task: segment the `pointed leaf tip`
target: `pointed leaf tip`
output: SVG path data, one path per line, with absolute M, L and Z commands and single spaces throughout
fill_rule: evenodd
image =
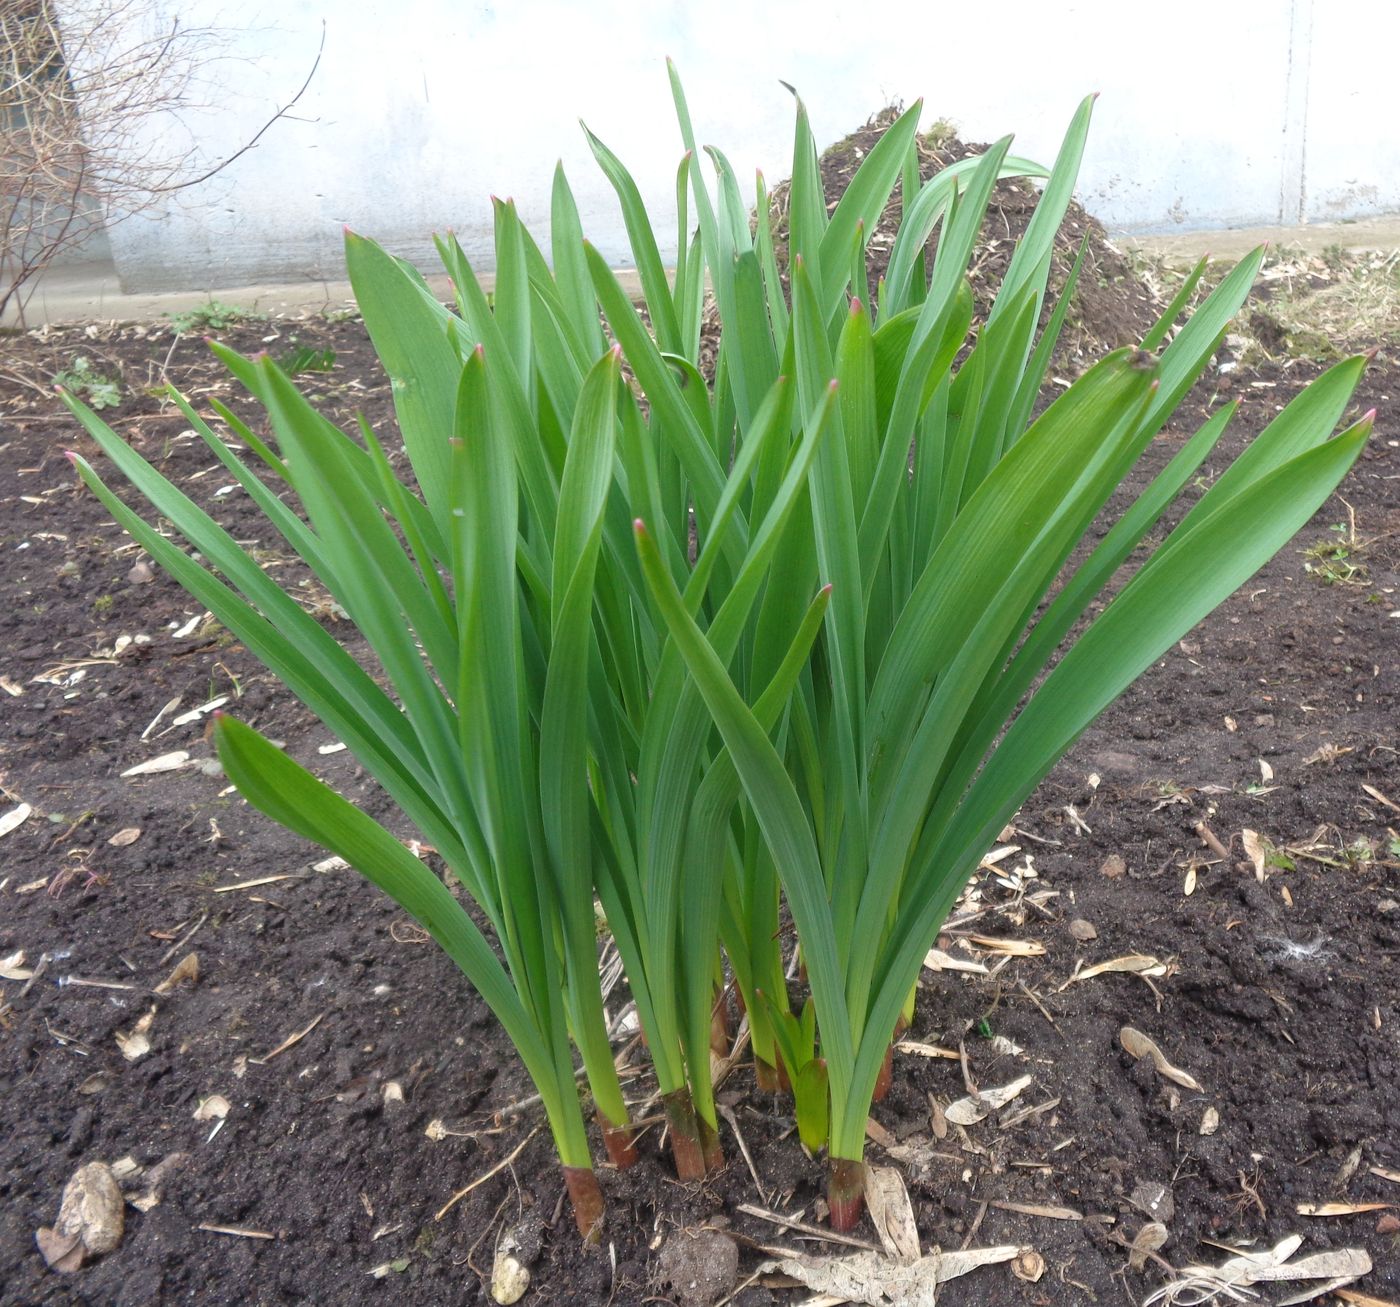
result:
M 71 463 L 76 464 L 78 457 L 76 452 L 72 450 L 64 450 L 64 457 Z

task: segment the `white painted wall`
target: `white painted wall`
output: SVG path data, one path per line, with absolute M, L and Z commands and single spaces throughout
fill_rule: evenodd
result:
M 562 158 L 591 238 L 619 266 L 628 260 L 616 202 L 586 148 L 576 121 L 583 118 L 632 168 L 660 230 L 674 231 L 674 172 L 681 152 L 662 58 L 671 54 L 682 70 L 700 141 L 721 144 L 743 177 L 759 166 L 772 182 L 788 174 L 792 103 L 779 78 L 803 92 L 820 144 L 838 139 L 887 102 L 925 97 L 925 120 L 950 117 L 969 141 L 1017 132 L 1016 151 L 1049 161 L 1080 95 L 1101 91 L 1079 189 L 1085 206 L 1113 230 L 1136 233 L 1357 218 L 1400 209 L 1400 104 L 1393 78 L 1357 72 L 1357 31 L 1370 51 L 1400 49 L 1400 7 L 1349 0 L 1314 6 L 1314 0 L 1181 0 L 1167 8 L 1088 0 L 1059 5 L 1009 0 L 989 9 L 937 0 L 891 0 L 878 8 L 824 0 L 711 0 L 706 5 L 622 0 L 338 0 L 255 0 L 234 11 L 221 0 L 153 0 L 183 21 L 235 28 L 237 61 L 221 63 L 217 110 L 193 121 L 212 154 L 232 152 L 302 83 L 326 25 L 322 67 L 296 111 L 216 179 L 112 230 L 116 263 L 127 290 L 231 286 L 262 279 L 336 278 L 343 223 L 415 259 L 432 263 L 430 232 L 453 226 L 479 270 L 491 267 L 491 193 L 513 196 L 528 221 L 544 232 L 553 165 Z

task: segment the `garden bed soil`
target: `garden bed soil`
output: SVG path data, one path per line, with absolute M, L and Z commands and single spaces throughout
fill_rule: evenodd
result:
M 137 448 L 244 540 L 272 547 L 268 528 L 153 388 L 168 374 L 200 406 L 233 394 L 199 342 L 156 327 L 93 326 L 7 340 L 0 450 L 0 814 L 29 803 L 31 816 L 0 839 L 0 959 L 21 950 L 33 981 L 0 979 L 0 1305 L 484 1303 L 497 1239 L 513 1231 L 534 1278 L 526 1303 L 687 1302 L 790 1303 L 807 1295 L 757 1271 L 763 1245 L 841 1253 L 741 1210 L 754 1205 L 820 1223 L 821 1167 L 798 1149 L 788 1103 L 760 1096 L 742 1062 L 721 1088 L 757 1174 L 723 1125 L 727 1167 L 702 1185 L 678 1184 L 651 1131 L 635 1169 L 600 1173 L 609 1215 L 601 1247 L 580 1246 L 538 1109 L 510 1110 L 533 1092 L 511 1048 L 463 977 L 384 896 L 243 805 L 212 765 L 204 720 L 176 720 L 217 697 L 384 821 L 395 819 L 373 785 L 239 644 L 143 559 L 77 480 L 62 450 L 93 451 L 44 384 L 78 355 L 119 375 L 127 398 L 110 419 Z M 944 1286 L 946 1307 L 1139 1302 L 1176 1268 L 1301 1234 L 1304 1249 L 1364 1248 L 1375 1267 L 1355 1288 L 1400 1301 L 1400 733 L 1400 370 L 1382 356 L 1363 379 L 1356 408 L 1381 410 L 1374 439 L 1339 494 L 1260 575 L 1168 654 L 1095 725 L 1027 803 L 1006 839 L 1020 849 L 977 881 L 975 933 L 1019 942 L 1010 958 L 949 935 L 944 951 L 988 966 L 988 975 L 925 970 L 909 1041 L 964 1053 L 966 1060 L 897 1052 L 891 1094 L 874 1110 L 870 1162 L 900 1158 L 924 1247 L 1025 1245 L 1044 1259 L 1038 1280 L 991 1265 Z M 390 396 L 358 321 L 314 319 L 236 324 L 223 337 L 241 350 L 335 350 L 333 368 L 301 379 L 342 420 L 358 408 L 385 430 Z M 55 1220 L 64 1183 L 84 1162 L 132 1159 L 125 1234 L 116 1250 L 68 1276 L 45 1268 L 34 1233 Z M 1151 447 L 1135 485 L 1171 456 L 1213 398 L 1241 397 L 1234 450 L 1318 370 L 1301 364 L 1219 373 Z M 984 1090 L 1030 1075 L 1030 1087 L 986 1121 L 937 1135 L 941 1107 L 969 1092 L 964 1075 Z M 678 1267 L 702 1226 L 738 1244 L 737 1280 L 717 1259 L 719 1290 L 705 1296 Z M 1121 1047 L 1124 1025 L 1146 1032 L 1201 1088 L 1178 1085 Z M 1109 972 L 1067 984 L 1077 970 L 1133 953 L 1158 960 L 1154 975 Z M 1126 1246 L 1150 1218 L 1167 1226 L 1168 1243 L 1136 1270 Z M 265 557 L 336 630 L 334 612 L 288 560 Z M 191 756 L 181 769 L 123 778 L 127 768 L 179 749 Z M 198 956 L 198 981 L 152 992 L 189 953 Z M 1299 1211 L 1323 1203 L 1392 1205 L 1328 1218 Z M 131 1059 L 129 1038 L 146 1015 L 149 1052 Z

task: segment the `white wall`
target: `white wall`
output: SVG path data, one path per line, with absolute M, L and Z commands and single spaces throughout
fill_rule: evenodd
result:
M 1016 151 L 1049 161 L 1079 97 L 1101 91 L 1079 189 L 1085 206 L 1113 230 L 1138 233 L 1356 218 L 1400 209 L 1400 116 L 1393 78 L 1358 73 L 1357 32 L 1371 51 L 1400 49 L 1400 7 L 1337 0 L 1326 10 L 1309 0 L 1180 0 L 1169 8 L 1090 0 L 1061 5 L 1009 0 L 989 9 L 930 0 L 892 0 L 879 7 L 821 0 L 677 5 L 610 0 L 396 0 L 255 0 L 234 11 L 218 0 L 152 0 L 184 21 L 236 28 L 235 61 L 219 64 L 218 108 L 193 122 L 213 155 L 236 150 L 303 81 L 326 26 L 321 68 L 295 112 L 214 180 L 111 232 L 116 262 L 127 290 L 230 286 L 258 279 L 335 278 L 343 223 L 419 260 L 431 261 L 430 232 L 453 226 L 479 269 L 491 267 L 490 194 L 512 196 L 537 230 L 544 231 L 553 164 L 562 157 L 594 244 L 621 265 L 627 253 L 615 202 L 581 139 L 581 116 L 632 168 L 660 230 L 674 232 L 674 172 L 681 152 L 663 59 L 673 55 L 683 74 L 700 141 L 721 144 L 743 177 L 759 166 L 773 182 L 789 172 L 792 103 L 779 78 L 795 84 L 806 99 L 821 145 L 841 137 L 890 100 L 925 98 L 925 121 L 950 117 L 969 141 L 1017 132 Z

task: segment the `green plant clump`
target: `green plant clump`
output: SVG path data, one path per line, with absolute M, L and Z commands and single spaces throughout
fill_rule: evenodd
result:
M 1369 434 L 1370 415 L 1334 436 L 1365 359 L 1342 361 L 1291 402 L 1162 537 L 1155 529 L 1222 437 L 1235 406 L 1215 411 L 1083 557 L 1075 552 L 1130 469 L 1206 367 L 1259 270 L 1256 252 L 1188 315 L 1202 264 L 1145 339 L 1100 360 L 1035 416 L 1080 264 L 1049 294 L 1051 245 L 1070 201 L 1093 101 L 1081 103 L 1052 169 L 1010 155 L 1010 138 L 920 181 L 916 106 L 893 122 L 829 211 L 805 108 L 797 107 L 786 260 L 774 248 L 762 178 L 750 201 L 718 149 L 706 177 L 675 72 L 671 77 L 683 142 L 673 274 L 629 172 L 591 133 L 588 142 L 619 198 L 645 300 L 643 315 L 583 233 L 569 185 L 555 174 L 547 259 L 509 201 L 495 203 L 495 293 L 489 302 L 455 240 L 438 241 L 458 299 L 444 309 L 415 270 L 362 237 L 347 235 L 347 266 L 367 328 L 393 386 L 404 460 L 366 422 L 347 434 L 318 414 L 274 361 L 211 346 L 264 409 L 270 436 L 218 406 L 275 491 L 178 395 L 174 401 L 372 647 L 380 665 L 367 671 L 216 524 L 74 397 L 69 405 L 108 457 L 191 552 L 135 514 L 75 455 L 81 476 L 137 541 L 345 741 L 481 910 L 485 933 L 429 865 L 250 726 L 223 715 L 215 735 L 225 770 L 251 805 L 343 857 L 413 914 L 465 972 L 504 1025 L 540 1091 L 581 1233 L 596 1239 L 604 1216 L 574 1071 L 579 1056 L 607 1151 L 619 1167 L 637 1158 L 599 990 L 595 900 L 605 911 L 644 1030 L 682 1179 L 722 1164 L 711 1069 L 728 975 L 744 1003 L 760 1089 L 794 1091 L 802 1144 L 827 1151 L 832 1223 L 847 1229 L 860 1218 L 865 1124 L 928 946 L 995 836 L 1052 766 L 1118 693 L 1298 532 L 1347 472 Z M 985 321 L 975 322 L 967 270 L 995 181 L 1014 174 L 1044 179 L 1043 194 Z M 868 284 L 866 240 L 898 182 L 906 201 L 886 277 Z M 778 926 L 783 896 L 794 920 L 811 997 L 793 1009 Z M 699 366 L 706 280 L 722 323 L 713 377 Z M 1065 640 L 1110 586 L 1113 597 L 1068 648 Z
M 211 299 L 207 304 L 199 305 L 187 310 L 167 314 L 172 331 L 178 336 L 224 330 L 239 323 L 264 320 L 266 315 L 258 312 L 233 306 Z
M 72 358 L 69 367 L 56 374 L 53 379 L 55 385 L 82 398 L 92 409 L 101 410 L 118 406 L 124 401 L 119 379 L 96 371 L 87 356 L 78 355 Z

